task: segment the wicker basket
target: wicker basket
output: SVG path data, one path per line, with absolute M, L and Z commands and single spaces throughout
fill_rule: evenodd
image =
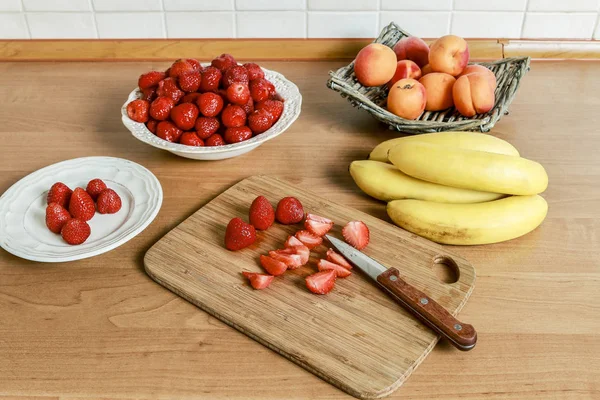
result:
M 488 113 L 480 114 L 470 118 L 461 116 L 454 107 L 436 112 L 425 112 L 415 120 L 408 120 L 395 115 L 383 107 L 388 93 L 386 85 L 375 87 L 364 87 L 356 79 L 354 73 L 354 61 L 348 65 L 330 73 L 330 78 L 327 83 L 328 87 L 341 93 L 342 97 L 347 97 L 353 106 L 365 109 L 377 119 L 389 125 L 390 129 L 412 134 L 452 130 L 468 130 L 485 132 L 489 131 L 504 114 L 508 114 L 508 108 L 515 95 L 521 79 L 529 69 L 530 57 L 520 57 L 518 58 L 506 58 L 492 62 L 476 63 L 491 68 L 497 78 L 497 87 L 495 93 L 495 105 Z M 393 22 L 384 28 L 375 42 L 392 47 L 402 38 L 410 35 Z

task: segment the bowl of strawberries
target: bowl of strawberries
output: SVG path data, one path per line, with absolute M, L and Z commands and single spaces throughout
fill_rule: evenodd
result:
M 239 64 L 230 54 L 223 54 L 205 65 L 192 58 L 176 60 L 166 71 L 151 71 L 141 75 L 138 81 L 138 87 L 131 92 L 121 110 L 123 123 L 138 140 L 183 157 L 200 160 L 214 160 L 230 158 L 246 153 L 284 132 L 300 115 L 302 97 L 296 85 L 277 72 L 265 69 L 254 63 Z

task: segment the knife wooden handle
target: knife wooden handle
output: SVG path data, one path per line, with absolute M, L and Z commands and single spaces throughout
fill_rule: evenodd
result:
M 409 311 L 418 318 L 443 337 L 447 339 L 457 348 L 464 351 L 472 349 L 475 345 L 477 340 L 477 334 L 473 326 L 459 321 L 454 317 L 444 308 L 428 296 L 402 279 L 401 280 L 399 271 L 395 268 L 390 268 L 377 277 L 377 281 L 384 288 L 399 302 Z

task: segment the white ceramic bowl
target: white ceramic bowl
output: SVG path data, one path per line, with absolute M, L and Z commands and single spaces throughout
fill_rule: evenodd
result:
M 123 124 L 131 131 L 132 135 L 141 141 L 153 146 L 183 157 L 199 160 L 217 160 L 235 157 L 251 151 L 265 142 L 283 133 L 299 116 L 301 109 L 302 97 L 297 86 L 286 78 L 280 73 L 262 68 L 266 78 L 273 83 L 277 91 L 285 99 L 283 113 L 278 121 L 267 131 L 243 142 L 221 146 L 207 147 L 197 147 L 168 142 L 158 137 L 148 130 L 145 124 L 133 121 L 128 117 L 126 107 L 132 101 L 142 96 L 141 92 L 138 87 L 130 93 L 127 100 L 121 109 Z

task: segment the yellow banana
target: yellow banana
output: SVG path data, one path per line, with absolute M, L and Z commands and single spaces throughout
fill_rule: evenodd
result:
M 452 131 L 440 132 L 416 135 L 391 139 L 381 143 L 373 149 L 369 156 L 369 160 L 388 162 L 388 152 L 390 148 L 400 143 L 410 141 L 419 141 L 451 147 L 491 152 L 494 153 L 519 156 L 518 150 L 508 142 L 494 136 L 487 134 L 472 132 Z
M 349 171 L 357 186 L 367 194 L 379 200 L 387 201 L 401 199 L 416 199 L 448 203 L 472 203 L 483 202 L 497 199 L 504 196 L 502 194 L 483 192 L 446 186 L 420 180 L 406 175 L 393 165 L 378 161 L 364 160 L 359 160 L 351 162 Z
M 530 195 L 542 192 L 547 188 L 548 178 L 545 170 L 541 164 L 521 157 L 445 146 L 414 141 L 400 143 L 390 149 L 388 156 L 391 162 L 403 172 L 416 178 L 431 182 L 454 187 L 482 191 L 518 195 Z
M 541 224 L 546 216 L 548 207 L 546 201 L 538 195 L 529 196 L 513 196 L 493 201 L 473 204 L 452 204 L 431 202 L 419 200 L 396 200 L 388 203 L 387 208 L 388 215 L 399 226 L 411 232 L 436 242 L 446 244 L 471 245 L 495 243 L 512 239 L 523 235 L 531 231 Z

